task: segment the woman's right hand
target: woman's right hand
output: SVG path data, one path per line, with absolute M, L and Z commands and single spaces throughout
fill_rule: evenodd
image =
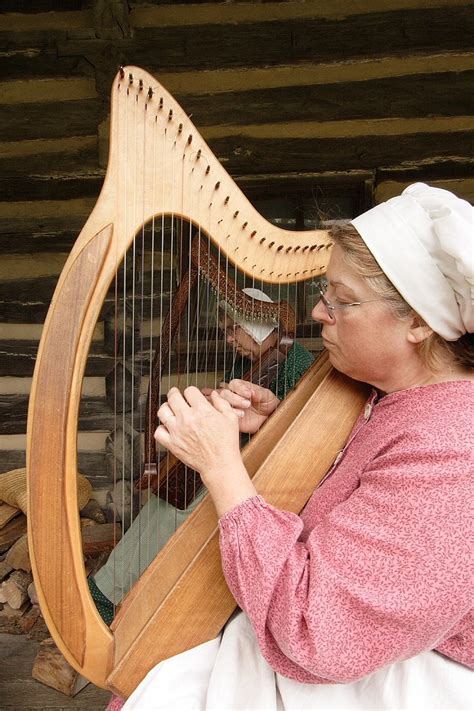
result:
M 280 401 L 272 391 L 250 382 L 238 379 L 234 379 L 227 383 L 221 383 L 218 392 L 221 397 L 230 403 L 239 416 L 239 426 L 240 432 L 252 434 L 256 432 L 266 420 L 276 409 Z

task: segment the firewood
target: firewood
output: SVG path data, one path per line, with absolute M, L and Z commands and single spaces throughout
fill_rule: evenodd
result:
M 109 524 L 85 526 L 82 530 L 82 544 L 84 554 L 90 556 L 105 551 L 109 551 L 113 549 L 118 541 L 121 537 L 121 528 L 118 524 L 108 523 Z
M 40 642 L 50 637 L 50 633 L 44 620 L 41 613 L 31 628 L 27 633 L 28 639 L 35 641 Z M 32 609 L 39 609 L 37 606 Z
M 3 552 L 7 550 L 22 536 L 26 533 L 27 527 L 27 520 L 25 515 L 21 514 L 12 520 L 0 530 L 0 552 Z
M 9 574 L 13 569 L 11 565 L 8 564 L 6 560 L 2 560 L 4 561 L 0 561 L 0 582 L 2 582 Z
M 91 499 L 86 505 L 80 512 L 81 518 L 90 519 L 98 523 L 102 524 L 106 524 L 106 516 L 99 503 L 95 499 Z
M 28 595 L 32 604 L 38 606 L 39 602 L 38 598 L 34 581 L 32 582 L 31 582 L 27 589 Z
M 20 509 L 12 506 L 4 502 L 0 502 L 0 530 L 11 520 L 16 517 L 20 513 Z
M 2 583 L 0 589 L 0 601 L 8 603 L 12 608 L 17 610 L 21 608 L 26 602 L 30 603 L 27 589 L 32 580 L 32 576 L 30 574 L 20 570 L 16 570 L 11 574 L 9 578 Z
M 32 677 L 36 680 L 59 691 L 69 697 L 73 697 L 89 683 L 87 679 L 80 675 L 66 660 L 51 638 L 41 641 L 40 649 L 34 662 L 32 673 Z
M 22 617 L 30 608 L 29 600 L 17 610 L 13 609 L 9 604 L 5 603 L 0 611 L 0 633 L 15 634 L 21 634 L 23 633 L 20 626 L 20 621 Z
M 38 606 L 33 606 L 28 610 L 26 611 L 18 621 L 18 625 L 21 630 L 24 634 L 29 633 L 41 616 L 40 610 Z
M 29 555 L 27 534 L 25 534 L 15 542 L 8 552 L 5 561 L 13 568 L 17 570 L 22 570 L 26 572 L 31 572 L 31 564 Z

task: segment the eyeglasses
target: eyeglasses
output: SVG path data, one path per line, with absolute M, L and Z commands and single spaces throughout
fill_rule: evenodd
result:
M 382 299 L 375 299 L 346 303 L 332 304 L 326 297 L 326 292 L 329 285 L 327 281 L 324 281 L 317 284 L 317 288 L 319 292 L 321 300 L 326 309 L 328 314 L 331 319 L 335 320 L 335 314 L 336 310 L 340 310 L 344 313 L 344 310 L 352 307 L 361 305 L 366 303 L 370 303 L 375 301 L 379 301 Z

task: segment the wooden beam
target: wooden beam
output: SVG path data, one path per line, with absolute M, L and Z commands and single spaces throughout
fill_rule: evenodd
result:
M 274 65 L 298 62 L 326 62 L 381 57 L 392 55 L 438 54 L 448 51 L 472 51 L 472 38 L 474 22 L 473 5 L 463 3 L 457 6 L 413 9 L 350 15 L 337 18 L 304 18 L 250 22 L 214 24 L 208 23 L 199 26 L 199 32 L 194 25 L 182 25 L 166 27 L 136 27 L 133 40 L 118 40 L 116 47 L 121 50 L 128 63 L 151 69 L 160 67 L 161 71 L 180 68 L 201 69 Z M 89 56 L 106 48 L 106 40 L 77 39 L 58 40 L 58 56 Z
M 176 26 L 258 22 L 289 21 L 296 19 L 331 18 L 339 18 L 359 14 L 380 13 L 394 10 L 408 12 L 422 8 L 426 9 L 443 7 L 449 9 L 465 5 L 465 0 L 394 0 L 388 4 L 385 0 L 360 0 L 356 3 L 351 0 L 310 1 L 266 2 L 261 3 L 249 2 L 228 3 L 224 10 L 221 2 L 184 2 L 170 3 L 155 2 L 153 6 L 147 2 L 146 6 L 135 3 L 130 15 L 131 23 L 136 27 L 171 27 Z
M 191 115 L 197 127 L 219 126 L 222 131 L 230 125 L 240 132 L 242 126 L 263 124 L 271 121 L 273 125 L 282 124 L 281 131 L 290 132 L 296 121 L 325 123 L 335 122 L 334 133 L 340 128 L 344 131 L 344 121 L 351 121 L 351 127 L 356 120 L 391 119 L 393 124 L 398 118 L 425 118 L 429 107 L 430 113 L 438 117 L 474 114 L 474 70 L 453 74 L 449 72 L 426 74 L 344 83 L 340 82 L 322 85 L 291 86 L 246 91 L 220 92 L 212 96 L 185 95 L 176 97 L 187 113 Z M 370 134 L 372 127 L 368 126 L 356 128 Z M 211 131 L 206 131 L 208 138 L 215 134 Z
M 23 340 L 3 340 L 0 345 L 0 376 L 12 376 L 31 377 L 35 366 L 38 342 Z M 102 344 L 93 342 L 87 362 L 85 376 L 106 376 L 114 368 L 114 358 L 104 352 Z
M 6 435 L 26 433 L 28 403 L 28 395 L 0 395 L 0 434 Z M 82 398 L 81 403 L 79 421 L 79 430 L 83 432 L 104 431 L 110 431 L 114 426 L 114 414 L 107 404 L 105 398 L 92 397 L 88 398 Z
M 101 116 L 101 103 L 94 99 L 79 99 L 77 100 L 46 103 L 31 103 L 26 107 L 20 104 L 4 104 L 0 106 L 0 140 L 4 141 L 27 140 L 45 138 L 62 138 L 66 136 L 89 136 L 97 131 L 98 126 Z
M 158 65 L 153 70 L 159 80 L 173 95 L 198 94 L 213 95 L 222 92 L 235 92 L 285 87 L 307 86 L 368 81 L 387 78 L 446 72 L 458 72 L 468 70 L 474 62 L 474 52 L 450 52 L 448 53 L 410 54 L 402 56 L 386 56 L 369 59 L 342 60 L 326 63 L 299 62 L 292 65 L 288 63 L 276 66 L 263 67 L 227 68 L 211 70 L 191 69 L 173 72 L 165 71 Z

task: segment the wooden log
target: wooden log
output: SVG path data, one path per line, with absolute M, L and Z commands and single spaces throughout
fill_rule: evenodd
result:
M 10 573 L 13 569 L 11 565 L 10 566 L 6 560 L 2 560 L 1 562 L 0 560 L 0 582 L 2 582 Z
M 0 502 L 0 529 L 2 528 L 20 513 L 19 509 L 4 502 Z
M 3 340 L 0 344 L 0 376 L 32 376 L 36 360 L 36 356 L 39 343 L 34 341 L 15 339 L 13 340 Z M 114 359 L 108 354 L 104 350 L 102 343 L 98 342 L 93 342 L 87 359 L 85 376 L 104 376 L 112 370 L 114 363 Z
M 23 631 L 21 627 L 21 620 L 24 614 L 27 613 L 30 608 L 30 604 L 28 600 L 20 609 L 14 609 L 7 603 L 5 603 L 0 611 L 0 633 L 15 634 L 23 634 Z
M 85 197 L 95 197 L 99 194 L 103 181 L 103 172 L 100 168 L 86 175 L 30 175 L 13 177 L 4 172 L 0 177 L 0 193 L 4 201 L 33 200 L 47 200 L 54 194 L 56 199 L 66 200 L 70 198 Z
M 38 605 L 34 605 L 18 620 L 18 625 L 21 630 L 23 634 L 27 634 L 31 632 L 32 628 L 36 625 L 38 621 L 41 617 L 40 609 Z
M 41 614 L 36 619 L 36 621 L 27 633 L 27 638 L 39 642 L 50 637 L 50 634 L 45 622 Z M 19 624 L 20 629 L 22 626 L 22 621 L 20 618 Z
M 101 106 L 100 101 L 93 99 L 84 99 L 59 102 L 28 104 L 28 111 L 23 105 L 8 104 L 0 105 L 0 141 L 25 140 L 71 136 L 89 136 L 96 131 L 101 115 Z
M 288 171 L 304 172 L 308 166 L 308 155 L 313 156 L 314 164 L 320 171 L 363 169 L 377 169 L 382 166 L 399 165 L 404 162 L 417 163 L 430 159 L 472 158 L 472 131 L 455 131 L 424 133 L 420 132 L 408 133 L 401 131 L 399 135 L 371 135 L 370 122 L 367 122 L 367 135 L 351 137 L 331 138 L 256 138 L 245 135 L 245 131 L 238 137 L 217 138 L 209 141 L 212 150 L 221 160 L 225 160 L 226 167 L 232 175 L 256 173 L 269 173 L 280 170 L 282 163 Z
M 86 506 L 81 509 L 80 513 L 80 517 L 84 519 L 88 519 L 100 524 L 106 523 L 106 517 L 104 512 L 98 502 L 94 499 L 90 499 Z
M 52 639 L 49 638 L 41 642 L 40 649 L 35 659 L 32 672 L 32 677 L 36 680 L 60 692 L 69 697 L 73 697 L 89 683 L 88 680 L 83 677 L 68 663 L 54 643 Z
M 27 420 L 28 399 L 28 395 L 0 395 L 0 434 L 10 434 L 25 433 Z M 109 430 L 114 427 L 115 421 L 114 414 L 103 397 L 88 397 L 81 400 L 79 422 L 79 431 L 85 431 Z
M 3 529 L 0 530 L 0 553 L 1 553 L 7 550 L 22 536 L 26 533 L 27 527 L 27 522 L 25 514 L 20 514 L 6 525 Z
M 34 581 L 32 581 L 28 587 L 27 591 L 28 593 L 29 598 L 32 604 L 38 606 L 39 602 Z
M 8 579 L 3 582 L 0 587 L 0 602 L 9 604 L 12 609 L 17 610 L 21 609 L 26 602 L 29 602 L 29 598 L 27 590 L 29 585 L 32 581 L 32 575 L 21 570 L 16 570 L 10 574 Z
M 344 83 L 320 84 L 304 86 L 291 86 L 243 91 L 221 92 L 211 95 L 179 95 L 175 97 L 192 117 L 196 126 L 260 124 L 268 122 L 270 116 L 272 122 L 303 121 L 320 121 L 407 117 L 425 117 L 428 105 L 435 116 L 470 115 L 474 108 L 474 101 L 472 92 L 474 72 L 465 71 L 454 74 L 450 72 L 422 74 Z
M 28 536 L 25 534 L 15 542 L 8 552 L 5 560 L 10 566 L 16 570 L 21 570 L 30 573 L 31 571 L 31 565 L 28 547 Z
M 101 451 L 78 451 L 78 460 L 79 470 L 86 473 L 94 488 L 100 487 L 111 481 L 108 467 L 105 458 L 105 452 Z M 25 450 L 0 450 L 0 473 L 25 466 Z
M 135 27 L 133 40 L 117 40 L 117 44 L 127 59 L 127 63 L 148 67 L 152 73 L 174 68 L 193 69 L 198 66 L 202 69 L 217 67 L 277 65 L 292 62 L 325 62 L 367 57 L 386 56 L 387 52 L 398 55 L 472 48 L 473 15 L 470 6 L 462 7 L 414 9 L 354 14 L 340 18 L 311 17 L 257 22 L 225 23 L 200 25 L 198 29 L 193 24 L 167 27 Z M 72 40 L 58 42 L 58 56 L 85 56 L 101 52 L 107 40 Z M 156 46 L 161 48 L 157 57 Z
M 115 546 L 121 537 L 121 527 L 117 524 L 109 523 L 101 524 L 95 524 L 82 528 L 82 545 L 84 554 L 90 556 L 107 551 L 111 551 Z

